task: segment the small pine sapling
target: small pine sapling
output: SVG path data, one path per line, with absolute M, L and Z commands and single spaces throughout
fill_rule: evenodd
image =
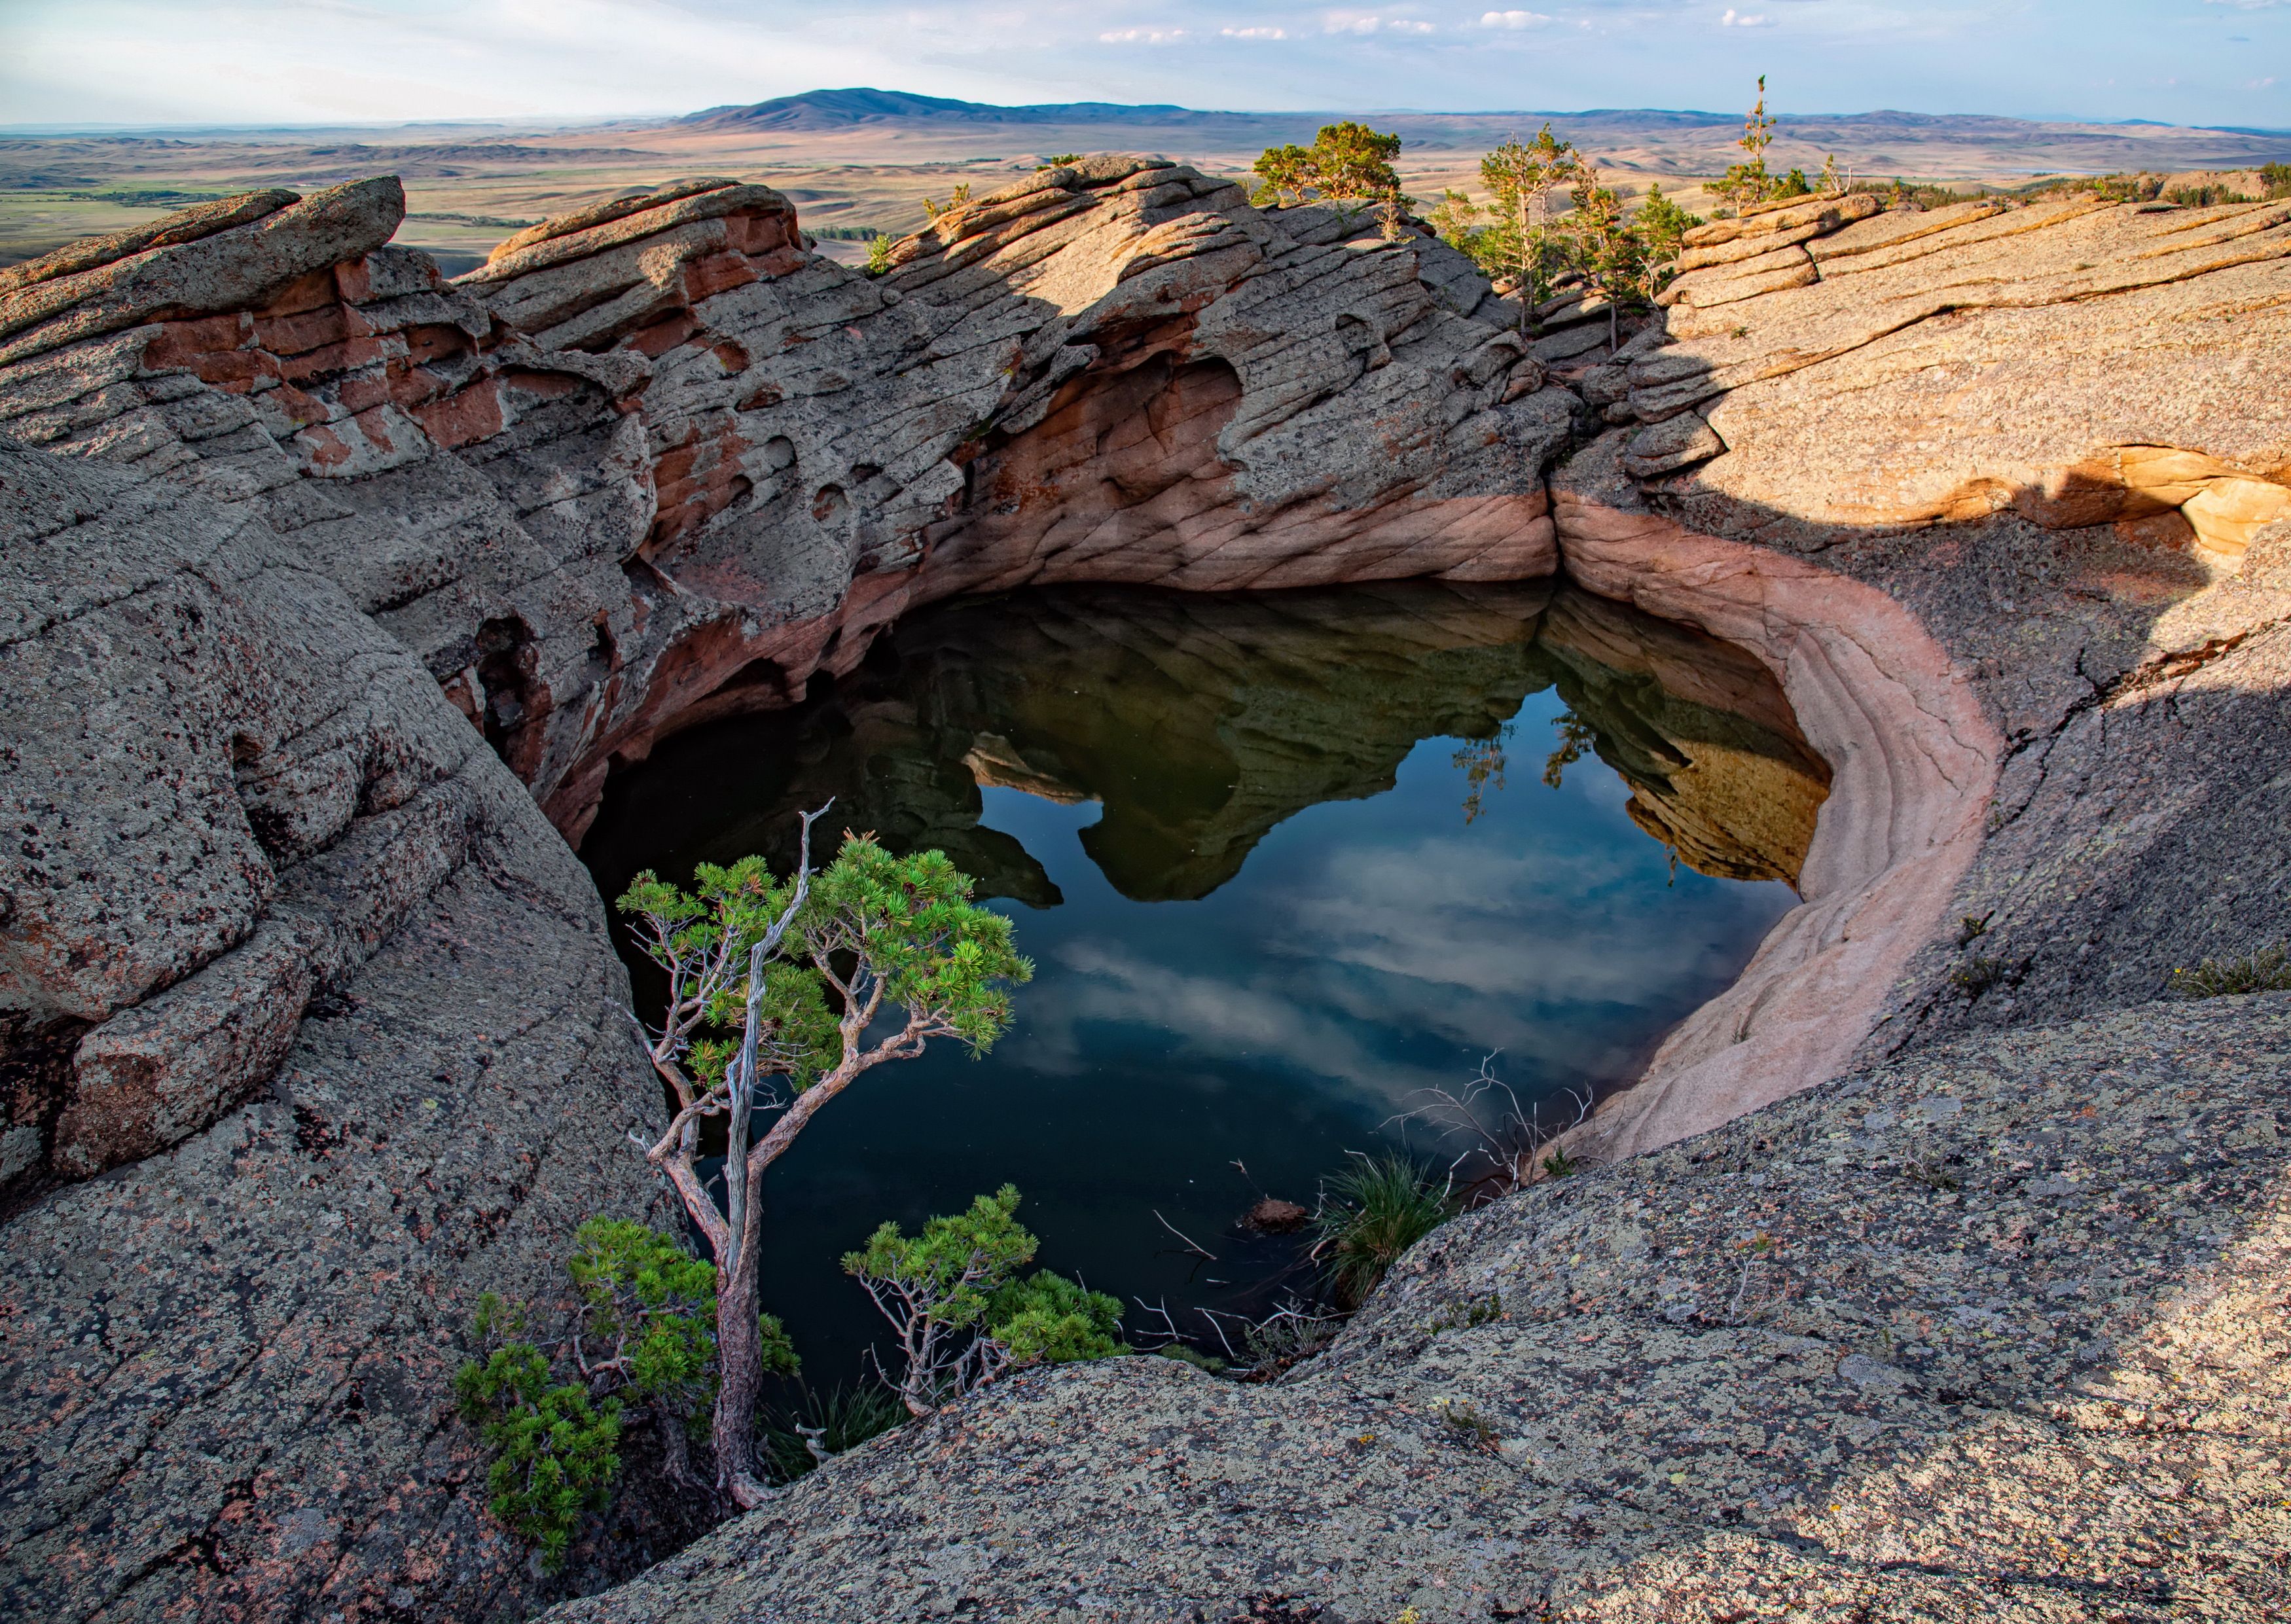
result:
M 923 200 L 928 218 L 935 221 L 943 215 L 962 209 L 970 202 L 971 188 L 969 182 L 961 182 L 953 187 L 946 203 L 942 205 L 927 197 Z
M 858 1279 L 898 1336 L 902 1370 L 893 1385 L 912 1415 L 923 1416 L 995 1379 L 1015 1364 L 1085 1361 L 1128 1351 L 1119 1340 L 1120 1303 L 1044 1269 L 1022 1279 L 1017 1272 L 1033 1259 L 1039 1242 L 1014 1218 L 1020 1194 L 1008 1184 L 992 1196 L 977 1196 L 965 1213 L 929 1218 L 913 1238 L 889 1221 L 877 1227 L 864 1250 L 844 1256 L 843 1268 Z
M 1478 223 L 1482 210 L 1461 190 L 1444 189 L 1442 200 L 1425 218 L 1443 242 L 1476 261 L 1481 258 L 1480 241 L 1486 229 Z
M 1480 237 L 1482 268 L 1492 277 L 1510 279 L 1521 301 L 1523 331 L 1531 324 L 1536 308 L 1547 299 L 1568 258 L 1566 237 L 1552 227 L 1551 199 L 1555 193 L 1577 183 L 1583 165 L 1573 144 L 1555 138 L 1547 122 L 1530 144 L 1512 140 L 1483 157 L 1481 175 L 1491 196 L 1491 223 Z
M 1732 204 L 1738 212 L 1773 197 L 1777 185 L 1766 168 L 1765 153 L 1772 141 L 1775 120 L 1765 113 L 1765 75 L 1758 76 L 1758 96 L 1737 144 L 1748 155 L 1747 161 L 1730 165 L 1724 178 L 1710 184 L 1708 189 Z
M 1631 229 L 1643 247 L 1637 295 L 1651 303 L 1673 273 L 1672 269 L 1683 250 L 1684 233 L 1704 222 L 1665 195 L 1658 183 L 1651 186 L 1631 220 Z
M 1646 278 L 1647 252 L 1644 245 L 1625 220 L 1619 194 L 1600 185 L 1596 170 L 1587 162 L 1579 167 L 1571 198 L 1573 207 L 1565 223 L 1587 289 L 1608 300 L 1611 350 L 1620 346 L 1619 314 L 1624 301 L 1636 299 Z
M 547 1357 L 524 1336 L 523 1317 L 489 1293 L 481 1302 L 475 1326 L 485 1357 L 462 1366 L 454 1383 L 460 1408 L 494 1456 L 487 1475 L 488 1507 L 496 1521 L 537 1547 L 544 1570 L 559 1571 L 583 1513 L 605 1509 L 620 1467 L 621 1406 L 615 1399 L 593 1405 L 588 1390 L 575 1383 L 556 1381 Z

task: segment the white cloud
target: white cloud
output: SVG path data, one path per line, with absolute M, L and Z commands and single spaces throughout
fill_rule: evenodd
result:
M 1545 26 L 1555 20 L 1551 16 L 1535 12 L 1520 10 L 1488 11 L 1480 19 L 1481 26 L 1492 28 L 1520 29 Z
M 1764 14 L 1753 15 L 1740 15 L 1733 8 L 1729 8 L 1721 19 L 1721 26 L 1731 27 L 1753 28 L 1768 26 L 1768 19 Z
M 1219 30 L 1225 37 L 1254 40 L 1284 40 L 1289 37 L 1286 29 L 1276 27 L 1252 27 L 1237 28 L 1229 27 Z
M 1420 20 L 1340 11 L 1329 14 L 1325 25 L 1325 31 L 1331 34 L 1349 33 L 1362 35 L 1382 33 L 1422 36 L 1436 32 L 1435 25 Z
M 1137 44 L 1157 45 L 1176 43 L 1190 36 L 1189 30 L 1182 28 L 1165 29 L 1146 28 L 1133 28 L 1125 29 L 1103 32 L 1097 36 L 1102 43 L 1131 44 Z

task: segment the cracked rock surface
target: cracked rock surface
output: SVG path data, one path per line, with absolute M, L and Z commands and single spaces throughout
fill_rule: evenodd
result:
M 649 1190 L 620 1132 L 652 1113 L 616 1005 L 628 995 L 593 888 L 525 792 L 411 656 L 254 519 L 82 462 L 0 444 L 0 817 L 9 831 L 0 1031 L 10 1040 L 8 1272 L 0 1290 L 0 1612 L 22 1620 L 518 1615 L 541 1593 L 522 1551 L 483 1514 L 484 1461 L 451 1409 L 458 1332 L 484 1290 L 535 1298 L 552 1290 L 572 1229 L 592 1212 L 639 1208 Z
M 1418 1247 L 1332 1352 L 1272 1387 L 1239 1387 L 1147 1356 L 1020 1377 L 943 1416 L 864 1447 L 616 1592 L 559 1609 L 567 1624 L 742 1618 L 1240 1620 L 1282 1604 L 1325 1620 L 1675 1620 L 1683 1618 L 2252 1620 L 2284 1597 L 2286 1202 L 2291 994 L 2136 1010 L 1933 1048 L 1800 1096 L 1677 1146 L 1525 1190 L 1453 1223 Z

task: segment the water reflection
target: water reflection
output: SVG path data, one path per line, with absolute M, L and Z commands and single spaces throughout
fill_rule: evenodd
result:
M 1097 587 L 1050 590 L 947 604 L 898 626 L 830 697 L 669 742 L 643 772 L 616 781 L 583 853 L 604 882 L 645 865 L 672 873 L 758 850 L 792 862 L 792 814 L 834 796 L 841 826 L 875 831 L 897 849 L 938 846 L 979 881 L 981 893 L 1048 908 L 1061 899 L 1041 864 L 1009 833 L 981 824 L 982 787 L 1009 787 L 1057 803 L 1098 802 L 1103 815 L 1081 833 L 1082 848 L 1118 893 L 1135 901 L 1200 900 L 1232 879 L 1267 831 L 1306 807 L 1390 791 L 1400 762 L 1424 738 L 1456 737 L 1473 815 L 1498 778 L 1508 783 L 1511 720 L 1527 695 L 1555 687 L 1572 719 L 1561 737 L 1584 741 L 1633 788 L 1628 816 L 1697 872 L 1727 879 L 1796 880 L 1829 780 L 1768 672 L 1742 650 L 1601 599 L 1547 586 L 1400 583 L 1331 591 L 1226 597 Z
M 885 1217 L 912 1224 L 1008 1179 L 1021 1186 L 1048 1264 L 1178 1313 L 1261 1307 L 1290 1249 L 1240 1235 L 1232 1220 L 1263 1192 L 1311 1202 L 1315 1178 L 1344 1156 L 1408 1137 L 1392 1120 L 1424 1086 L 1458 1083 L 1487 1051 L 1528 1104 L 1628 1079 L 1671 1025 L 1728 982 L 1789 901 L 1828 779 L 1766 671 L 1743 653 L 1597 599 L 1535 586 L 1408 584 L 1234 598 L 1076 588 L 949 604 L 898 626 L 851 679 L 794 711 L 716 724 L 674 739 L 613 784 L 583 854 L 610 896 L 640 866 L 676 877 L 756 849 L 791 860 L 794 810 L 836 796 L 836 821 L 904 848 L 940 846 L 1017 917 L 1018 945 L 1041 964 L 1009 1036 L 984 1064 L 949 1050 L 881 1072 L 819 1119 L 773 1174 L 766 1292 L 824 1380 L 844 1373 L 877 1328 L 833 1260 Z M 1178 1251 L 1155 1212 L 1220 1254 L 1214 1266 Z

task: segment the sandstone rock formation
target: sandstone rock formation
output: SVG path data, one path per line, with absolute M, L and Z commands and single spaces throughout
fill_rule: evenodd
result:
M 1779 1609 L 1810 1617 L 2255 1617 L 2280 1601 L 2283 1248 L 2282 997 L 2174 1003 L 2171 969 L 2291 937 L 2282 891 L 2287 601 L 2277 578 L 2291 466 L 2288 231 L 2279 209 L 2176 211 L 2070 204 L 1729 223 L 1695 245 L 1742 247 L 1689 273 L 1662 326 L 1560 374 L 1614 426 L 1555 474 L 1553 514 L 1568 569 L 1596 589 L 1733 639 L 1765 659 L 1835 776 L 1793 913 L 1744 976 L 1576 1138 L 1611 1169 L 1515 1195 L 1428 1243 L 1332 1355 L 1253 1395 L 1137 1361 L 1056 1373 L 865 1451 L 574 1618 L 660 1620 L 748 1609 L 827 1619 L 860 1594 L 890 1617 L 972 1611 L 1016 1616 L 1668 1619 Z M 1746 273 L 1752 254 L 1802 246 L 1808 265 Z
M 2164 1005 L 2171 968 L 2289 937 L 2281 698 L 2291 654 L 2291 214 L 2279 204 L 2187 211 L 2078 201 L 1918 213 L 1822 198 L 1707 227 L 1660 318 L 1611 334 L 1604 307 L 1563 296 L 1531 339 L 1457 254 L 1322 207 L 1259 214 L 1230 185 L 1154 159 L 1093 157 L 943 215 L 874 280 L 811 257 L 784 198 L 736 181 L 684 181 L 536 227 L 456 284 L 388 240 L 402 206 L 394 181 L 229 200 L 0 278 L 0 431 L 41 449 L 5 451 L 9 851 L 0 880 L 14 1272 L 5 1290 L 5 1595 L 32 1617 L 486 1616 L 539 1593 L 470 1492 L 466 1437 L 443 1419 L 450 1331 L 477 1289 L 538 1290 L 573 1221 L 644 1199 L 615 1131 L 650 1105 L 624 1055 L 596 897 L 495 753 L 561 829 L 578 834 L 612 766 L 697 720 L 786 703 L 929 599 L 1040 580 L 1239 587 L 1549 572 L 1725 637 L 1764 663 L 1832 777 L 1789 916 L 1744 977 L 1580 1132 L 1586 1156 L 1692 1142 L 1507 1199 L 1427 1246 L 1322 1368 L 1255 1391 L 1131 1360 L 1023 1382 L 836 1464 L 583 1616 L 1106 1615 L 1668 1618 L 1792 1602 L 1812 1616 L 2251 1616 L 2279 1592 L 2282 1324 L 2279 999 Z M 1439 1397 L 1478 1409 L 1504 1447 L 1436 1419 Z
M 1553 559 L 1541 472 L 1571 432 L 1576 397 L 1546 387 L 1507 308 L 1435 240 L 1386 244 L 1333 208 L 1259 215 L 1234 186 L 1156 159 L 1107 157 L 1053 170 L 942 216 L 880 281 L 803 253 L 792 206 L 766 186 L 683 181 L 523 232 L 485 266 L 446 285 L 419 255 L 384 246 L 399 211 L 394 181 L 362 182 L 286 206 L 180 245 L 0 293 L 0 430 L 52 450 L 101 456 L 253 506 L 429 666 L 568 832 L 582 828 L 611 759 L 709 712 L 787 702 L 818 666 L 846 670 L 899 607 L 954 591 L 1034 581 L 1108 579 L 1224 588 L 1425 575 L 1505 579 L 1547 573 Z
M 446 1414 L 454 1335 L 478 1290 L 543 1291 L 574 1223 L 645 1199 L 618 1130 L 650 1107 L 615 1011 L 626 996 L 592 890 L 494 753 L 576 830 L 614 754 L 703 715 L 785 702 L 822 662 L 848 668 L 904 604 L 986 583 L 1097 577 L 1198 585 L 1547 573 L 1553 556 L 1541 475 L 1571 430 L 1576 398 L 1556 389 L 1437 244 L 1384 245 L 1333 210 L 1268 221 L 1226 185 L 1152 159 L 1059 169 L 941 221 L 880 284 L 807 254 L 787 202 L 760 185 L 684 181 L 529 231 L 456 285 L 389 240 L 404 206 L 395 180 L 232 199 L 17 269 L 0 287 L 0 430 L 40 450 L 10 450 L 7 804 L 24 834 L 4 874 L 5 1169 L 17 1246 L 56 1263 L 12 1278 L 6 1322 L 18 1449 L 7 1470 L 6 1595 L 38 1616 L 485 1615 L 535 1593 L 519 1553 L 479 1512 L 469 1437 Z M 590 1583 L 641 1551 L 643 1526 L 587 1567 Z
M 8 1066 L 9 1274 L 0 1288 L 0 1612 L 22 1619 L 488 1616 L 535 1595 L 522 1551 L 483 1515 L 483 1460 L 449 1416 L 456 1334 L 481 1291 L 550 1292 L 567 1234 L 593 1210 L 640 1206 L 650 1186 L 617 1141 L 657 1108 L 638 1080 L 616 1003 L 627 994 L 593 888 L 518 784 L 412 658 L 256 518 L 100 465 L 0 445 L 0 805 L 12 837 L 0 865 L 0 1032 Z

